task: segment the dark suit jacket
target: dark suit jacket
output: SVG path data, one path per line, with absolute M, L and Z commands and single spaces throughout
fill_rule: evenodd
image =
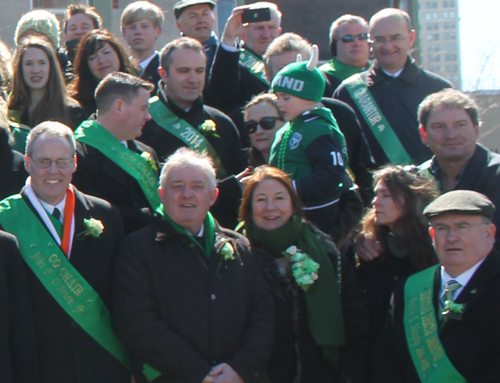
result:
M 121 168 L 97 149 L 91 146 L 78 142 L 77 143 L 78 167 L 73 178 L 73 184 L 85 193 L 99 197 L 106 200 L 118 208 L 121 213 L 126 233 L 128 234 L 149 224 L 152 213 L 149 203 L 138 182 Z M 156 161 L 156 153 L 152 148 L 136 140 L 127 142 L 129 149 L 137 153 L 150 152 Z
M 453 365 L 469 383 L 500 383 L 500 328 L 499 324 L 500 310 L 500 256 L 494 249 L 476 271 L 455 301 L 466 305 L 462 320 L 448 320 L 439 330 L 439 337 L 446 354 Z M 374 374 L 372 381 L 377 383 L 420 382 L 407 347 L 403 322 L 404 309 L 403 292 L 403 287 L 401 284 L 394 294 L 394 311 L 392 321 L 388 321 L 382 337 L 374 354 L 373 368 Z M 434 306 L 437 312 L 439 308 L 438 298 L 441 284 L 439 267 L 434 278 Z
M 10 234 L 0 231 L 0 354 L 0 374 L 2 383 L 38 383 L 38 369 L 36 347 L 36 341 L 33 317 L 22 259 L 17 244 L 15 237 Z
M 40 382 L 45 383 L 63 382 L 68 383 L 130 383 L 130 375 L 122 364 L 84 331 L 60 306 L 45 288 L 29 267 L 25 264 L 28 288 L 31 295 L 40 369 Z M 110 307 L 111 279 L 118 248 L 124 236 L 123 229 L 118 211 L 105 201 L 82 193 L 75 189 L 75 233 L 70 258 L 70 262 L 101 297 L 108 308 Z M 97 238 L 85 237 L 81 240 L 76 236 L 85 230 L 83 219 L 92 217 L 102 221 L 105 231 Z M 22 194 L 28 204 L 38 215 L 27 198 L 23 190 Z
M 160 58 L 159 53 L 157 53 L 154 58 L 153 58 L 145 69 L 141 76 L 141 78 L 145 80 L 150 82 L 155 85 L 155 88 L 151 95 L 155 95 L 157 91 L 158 87 L 158 83 L 161 79 L 161 78 L 158 72 L 158 69 L 160 65 Z

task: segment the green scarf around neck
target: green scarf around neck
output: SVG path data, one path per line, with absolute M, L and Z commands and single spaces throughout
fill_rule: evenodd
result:
M 207 215 L 203 223 L 204 225 L 205 247 L 204 249 L 194 236 L 184 228 L 175 222 L 165 213 L 164 206 L 162 205 L 156 210 L 165 220 L 169 222 L 172 226 L 178 233 L 186 236 L 194 243 L 203 250 L 208 258 L 210 258 L 212 250 L 213 250 L 215 241 L 215 221 L 211 213 L 207 211 Z
M 283 252 L 289 247 L 294 245 L 320 265 L 318 272 L 319 277 L 311 287 L 304 293 L 307 309 L 309 328 L 317 345 L 321 347 L 325 359 L 334 365 L 338 365 L 339 349 L 345 343 L 343 319 L 339 288 L 334 268 L 325 248 L 317 237 L 303 221 L 301 217 L 294 215 L 290 221 L 279 228 L 269 231 L 259 228 L 253 224 L 245 227 L 247 236 L 253 246 L 265 248 L 273 257 L 280 258 L 284 257 Z

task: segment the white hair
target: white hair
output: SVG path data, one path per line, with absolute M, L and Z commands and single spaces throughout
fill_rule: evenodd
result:
M 208 155 L 200 153 L 186 147 L 181 147 L 168 157 L 162 168 L 160 176 L 160 188 L 168 177 L 168 173 L 175 168 L 179 168 L 194 167 L 202 171 L 208 178 L 211 187 L 214 191 L 216 187 L 216 172 L 213 163 L 213 161 Z

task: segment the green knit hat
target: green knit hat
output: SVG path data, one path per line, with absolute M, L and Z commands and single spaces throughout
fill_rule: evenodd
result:
M 273 79 L 272 84 L 272 89 L 274 93 L 279 92 L 283 92 L 302 99 L 320 102 L 323 96 L 325 87 L 325 80 L 322 74 L 316 67 L 318 60 L 318 48 L 314 44 L 312 51 L 311 59 L 307 62 L 303 61 L 291 63 L 287 65 L 278 72 Z

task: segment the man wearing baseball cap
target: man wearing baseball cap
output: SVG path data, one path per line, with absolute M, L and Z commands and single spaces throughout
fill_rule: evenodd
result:
M 424 209 L 424 214 L 430 222 L 429 230 L 440 264 L 413 275 L 394 292 L 392 317 L 374 355 L 374 382 L 440 382 L 455 383 L 479 381 L 486 382 L 500 382 L 500 347 L 500 328 L 497 321 L 500 316 L 500 256 L 494 248 L 496 227 L 491 222 L 495 208 L 492 202 L 482 194 L 467 190 L 456 190 L 441 195 Z

